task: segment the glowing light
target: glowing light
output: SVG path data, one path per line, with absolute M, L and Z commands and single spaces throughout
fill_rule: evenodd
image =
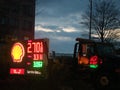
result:
M 43 54 L 33 54 L 33 60 L 43 60 Z
M 43 62 L 41 61 L 33 61 L 33 67 L 35 68 L 39 68 L 43 67 Z
M 27 57 L 32 59 L 35 60 L 43 60 L 43 55 L 44 49 L 43 51 L 44 46 L 42 41 L 33 41 L 29 40 L 27 44 L 27 50 L 28 56 Z
M 32 47 L 31 43 L 28 43 L 27 53 L 28 51 L 28 53 L 32 53 L 31 47 Z
M 30 53 L 43 53 L 43 42 L 28 42 L 27 52 Z
M 98 56 L 92 56 L 90 59 L 90 68 L 97 68 L 98 66 Z
M 99 66 L 97 65 L 90 65 L 90 68 L 97 68 Z
M 89 62 L 88 58 L 83 56 L 81 58 L 79 55 L 79 64 L 88 64 Z
M 11 55 L 13 60 L 13 62 L 22 62 L 22 60 L 25 54 L 25 51 L 23 45 L 20 43 L 18 42 L 14 44 L 11 51 Z
M 10 74 L 15 74 L 24 75 L 25 71 L 23 68 L 10 68 Z
M 31 62 L 28 62 L 25 64 L 30 65 L 31 65 Z
M 36 70 L 27 70 L 27 74 L 37 74 L 41 75 L 41 72 Z

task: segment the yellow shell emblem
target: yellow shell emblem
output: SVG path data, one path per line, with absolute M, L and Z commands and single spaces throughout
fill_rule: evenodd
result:
M 22 60 L 25 54 L 25 52 L 24 48 L 22 44 L 18 42 L 19 43 L 15 43 L 12 48 L 11 53 L 11 57 L 12 55 L 13 62 L 22 62 Z

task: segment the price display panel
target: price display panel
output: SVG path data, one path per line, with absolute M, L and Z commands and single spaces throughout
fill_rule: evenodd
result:
M 16 74 L 22 74 L 20 75 L 29 74 L 42 74 L 42 72 L 41 72 L 45 65 L 44 65 L 46 60 L 45 56 L 46 57 L 48 52 L 47 48 L 47 44 L 45 40 L 43 39 L 35 39 L 33 40 L 28 40 L 21 42 L 23 41 L 17 42 L 16 42 L 12 45 L 11 52 L 12 63 L 10 69 L 10 73 L 11 75 Z
M 39 40 L 28 40 L 27 43 L 26 54 L 28 62 L 27 63 L 28 67 L 27 70 L 27 74 L 42 74 L 41 69 L 43 69 L 44 68 L 45 58 L 44 59 L 46 52 L 46 45 L 45 41 L 41 39 L 42 40 L 37 39 Z

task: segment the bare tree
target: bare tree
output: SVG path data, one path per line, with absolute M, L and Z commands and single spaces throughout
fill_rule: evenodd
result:
M 119 32 L 117 31 L 120 25 L 120 12 L 115 3 L 116 2 L 114 2 L 111 0 L 94 0 L 92 8 L 92 18 L 90 18 L 89 13 L 90 13 L 89 9 L 90 10 L 89 8 L 88 11 L 85 12 L 83 16 L 82 15 L 83 20 L 82 24 L 83 24 L 88 27 L 90 27 L 89 21 L 91 20 L 89 19 L 92 19 L 91 22 L 91 28 L 95 31 L 92 31 L 92 33 L 97 34 L 99 38 L 101 41 L 101 42 L 114 40 L 120 38 L 118 33 L 120 33 L 120 30 Z
M 105 38 L 105 41 L 109 42 L 113 42 L 119 39 L 120 39 L 120 29 L 115 29 L 117 30 L 113 30 L 109 31 L 110 30 L 106 31 L 110 34 L 107 35 L 107 38 Z

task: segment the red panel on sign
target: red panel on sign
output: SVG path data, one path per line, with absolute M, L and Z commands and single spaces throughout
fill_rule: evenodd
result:
M 13 74 L 24 75 L 25 71 L 25 69 L 23 68 L 10 68 L 10 74 Z

